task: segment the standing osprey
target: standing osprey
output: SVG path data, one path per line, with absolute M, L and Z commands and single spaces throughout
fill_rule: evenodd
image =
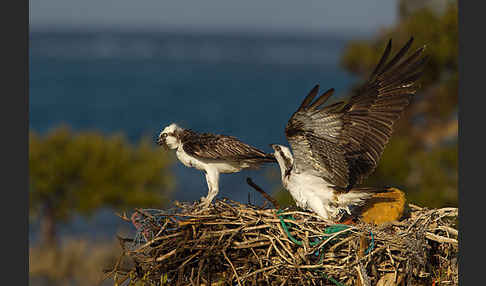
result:
M 197 133 L 191 130 L 184 129 L 173 123 L 163 129 L 158 138 L 158 144 L 167 148 L 173 149 L 177 149 L 176 154 L 177 158 L 187 167 L 192 167 L 205 172 L 206 179 L 209 191 L 207 197 L 201 199 L 203 208 L 209 206 L 212 201 L 217 194 L 219 189 L 219 173 L 235 173 L 247 168 L 257 168 L 262 164 L 268 162 L 276 162 L 274 155 L 265 153 L 262 151 L 242 142 L 234 137 L 222 135 L 217 135 L 209 133 Z
M 355 95 L 350 98 L 349 102 L 339 102 L 320 108 L 332 94 L 335 89 L 329 89 L 312 103 L 318 92 L 319 84 L 314 87 L 288 122 L 285 132 L 294 154 L 287 147 L 280 145 L 271 145 L 281 170 L 281 177 L 283 185 L 290 193 L 299 207 L 312 210 L 325 219 L 338 220 L 342 210 L 350 214 L 349 205 L 361 205 L 375 193 L 386 191 L 374 188 L 354 187 L 374 171 L 382 154 L 384 148 L 392 134 L 394 124 L 399 118 L 402 112 L 409 103 L 417 88 L 415 82 L 421 74 L 420 69 L 427 59 L 419 57 L 426 46 L 419 49 L 407 58 L 403 59 L 413 41 L 412 37 L 401 50 L 387 63 L 391 48 L 390 40 L 378 64 L 368 80 Z

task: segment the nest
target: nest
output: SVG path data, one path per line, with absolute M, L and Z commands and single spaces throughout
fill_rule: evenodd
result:
M 202 210 L 196 203 L 176 203 L 173 208 L 164 210 L 146 209 L 137 209 L 131 218 L 120 216 L 135 225 L 137 232 L 135 238 L 119 238 L 123 251 L 114 268 L 105 271 L 117 285 L 364 285 L 458 285 L 458 253 L 457 208 L 428 209 L 409 204 L 410 214 L 407 219 L 378 226 L 361 223 L 350 225 L 335 224 L 322 220 L 313 213 L 287 209 L 265 208 L 224 199 L 215 201 L 209 209 Z

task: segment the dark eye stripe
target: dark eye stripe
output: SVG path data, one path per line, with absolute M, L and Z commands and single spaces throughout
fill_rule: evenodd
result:
M 279 152 L 280 156 L 284 159 L 285 166 L 286 168 L 290 168 L 291 164 L 292 166 L 290 158 L 288 158 L 280 149 Z

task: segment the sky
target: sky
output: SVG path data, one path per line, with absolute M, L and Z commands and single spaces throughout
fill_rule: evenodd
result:
M 31 29 L 61 28 L 90 28 L 149 29 L 210 31 L 219 30 L 265 31 L 332 32 L 371 33 L 383 26 L 387 26 L 394 23 L 397 17 L 397 0 L 344 0 L 336 1 L 314 0 L 299 1 L 293 0 L 246 0 L 242 1 L 222 0 L 176 0 L 170 1 L 154 0 L 30 0 L 30 23 Z

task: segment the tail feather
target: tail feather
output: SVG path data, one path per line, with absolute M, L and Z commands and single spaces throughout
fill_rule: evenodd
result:
M 249 168 L 253 169 L 257 169 L 262 165 L 268 163 L 277 163 L 277 161 L 274 156 L 273 154 L 266 154 L 263 156 L 258 156 L 254 157 L 246 158 L 244 160 L 248 165 Z
M 356 187 L 346 192 L 345 192 L 339 188 L 337 193 L 338 201 L 341 206 L 362 205 L 366 200 L 371 198 L 374 194 L 391 192 L 391 190 L 386 188 L 366 187 Z
M 277 161 L 274 155 L 275 154 L 271 154 L 267 153 L 261 160 L 265 162 L 268 162 L 277 163 Z
M 377 193 L 386 193 L 392 191 L 388 188 L 382 187 L 381 188 L 373 187 L 354 187 L 356 188 L 352 188 L 349 192 L 366 193 L 372 193 L 370 194 Z
M 379 188 L 381 187 L 354 187 L 350 189 L 344 188 L 337 186 L 333 186 L 332 188 L 340 194 L 343 193 L 383 193 L 390 192 L 389 188 L 385 187 Z
M 277 161 L 274 155 L 272 154 L 267 153 L 266 155 L 260 156 L 248 157 L 244 159 L 258 164 L 265 163 L 277 163 Z

